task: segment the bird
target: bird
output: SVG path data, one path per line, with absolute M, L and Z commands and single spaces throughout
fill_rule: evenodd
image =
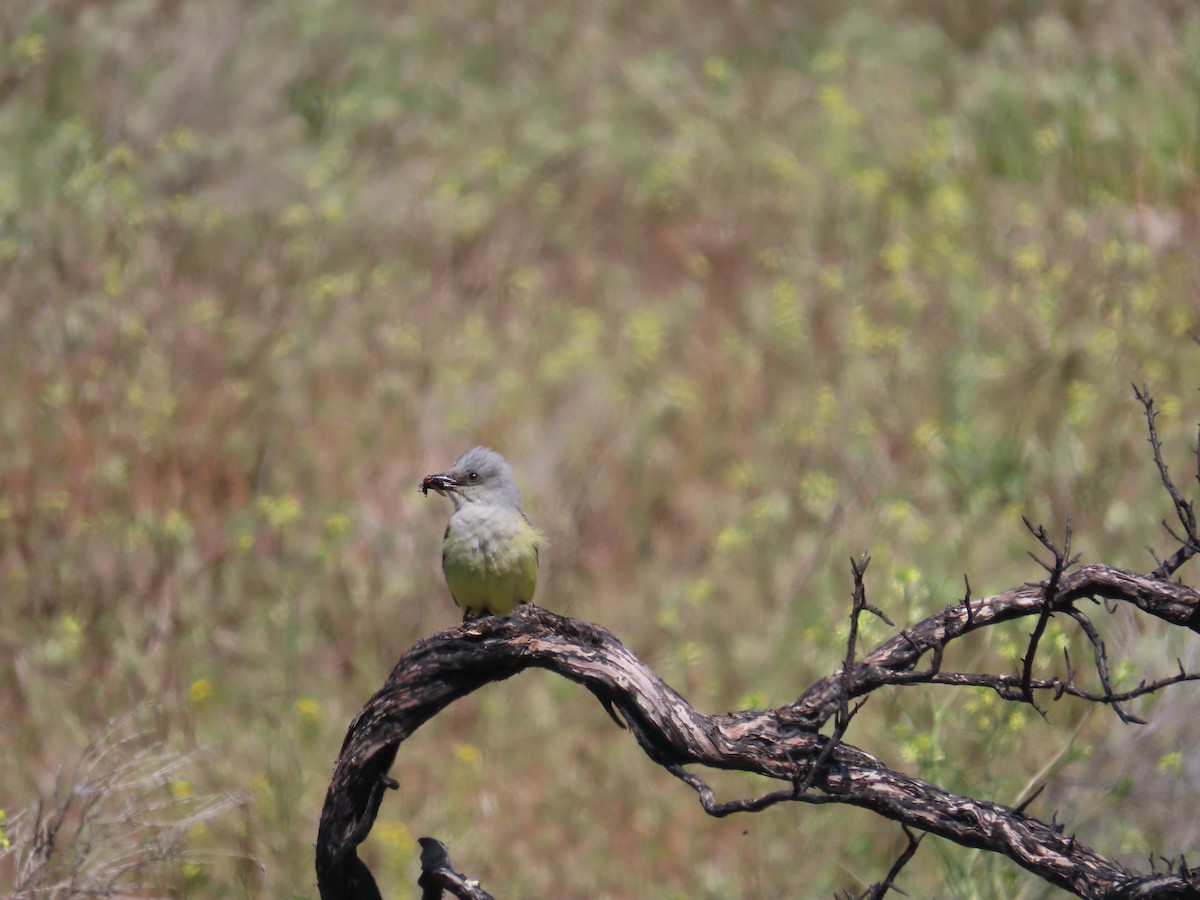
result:
M 533 598 L 537 582 L 539 548 L 546 540 L 523 513 L 521 496 L 510 467 L 500 453 L 479 445 L 463 453 L 445 473 L 424 476 L 418 487 L 426 497 L 430 489 L 452 500 L 454 507 L 443 537 L 442 568 L 453 599 L 464 612 L 464 623 L 487 615 L 505 616 Z

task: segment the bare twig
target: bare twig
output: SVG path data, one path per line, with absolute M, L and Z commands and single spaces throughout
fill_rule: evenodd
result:
M 1101 701 L 1110 705 L 1125 724 L 1145 724 L 1145 721 L 1127 712 L 1122 704 L 1124 698 L 1119 698 L 1114 691 L 1108 666 L 1106 647 L 1097 630 L 1087 615 L 1079 610 L 1073 609 L 1068 612 L 1080 625 L 1092 646 L 1097 674 L 1104 690 Z M 1166 685 L 1157 682 L 1153 690 L 1157 690 Z M 1143 691 L 1135 696 L 1154 691 Z M 1181 671 L 1185 676 L 1182 680 L 1191 680 Z M 1140 687 L 1145 687 L 1145 681 Z
M 1162 445 L 1157 433 L 1156 424 L 1158 413 L 1154 407 L 1154 401 L 1147 386 L 1143 385 L 1140 390 L 1136 384 L 1132 386 L 1136 397 L 1143 405 L 1154 461 L 1162 482 L 1170 497 L 1184 534 L 1180 535 L 1164 522 L 1163 526 L 1181 546 L 1168 560 L 1160 564 L 1153 572 L 1155 577 L 1168 578 L 1186 562 L 1200 551 L 1200 537 L 1197 532 L 1197 522 L 1193 503 L 1184 499 L 1171 477 L 1162 454 Z M 1197 480 L 1200 481 L 1200 436 L 1198 436 L 1195 451 L 1198 467 Z
M 1200 673 L 1181 672 L 1175 675 L 1147 682 L 1143 680 L 1138 687 L 1122 692 L 1096 692 L 1081 688 L 1071 681 L 1056 677 L 1045 679 L 1033 679 L 1030 685 L 1033 691 L 1054 691 L 1057 699 L 1064 694 L 1098 704 L 1116 705 L 1156 693 L 1168 687 L 1185 682 L 1200 681 Z M 888 683 L 899 686 L 926 684 L 948 685 L 959 687 L 984 687 L 992 689 L 1003 699 L 1011 701 L 1025 701 L 1024 685 L 1020 676 L 979 673 L 938 672 L 898 674 Z M 1129 724 L 1146 724 L 1143 720 L 1126 712 L 1121 718 Z
M 1069 517 L 1065 531 L 1064 545 L 1061 550 L 1049 537 L 1043 526 L 1034 527 L 1026 516 L 1022 518 L 1025 526 L 1053 556 L 1053 564 L 1047 564 L 1031 553 L 1031 557 L 1051 575 L 1043 588 L 1043 604 L 1024 657 L 1021 682 L 1023 699 L 1028 703 L 1045 719 L 1047 714 L 1036 702 L 1031 688 L 1032 672 L 1038 645 L 1055 608 L 1059 584 L 1065 571 L 1078 560 L 1070 558 L 1071 524 Z
M 702 807 L 707 814 L 715 818 L 722 818 L 735 813 L 746 812 L 757 812 L 782 802 L 801 800 L 803 791 L 798 780 L 793 782 L 792 788 L 767 793 L 761 796 L 722 802 L 717 800 L 711 787 L 702 779 L 680 766 L 668 766 L 667 771 L 697 791 Z M 815 804 L 833 802 L 829 797 L 811 794 L 803 797 L 804 802 Z
M 890 890 L 903 895 L 904 892 L 895 887 L 895 881 L 903 867 L 911 860 L 924 837 L 924 833 L 915 832 L 905 825 L 901 825 L 907 840 L 907 844 L 883 880 L 873 885 L 861 895 L 862 900 L 882 900 L 886 894 Z
M 801 792 L 811 788 L 818 774 L 827 763 L 833 751 L 843 738 L 854 716 L 862 706 L 861 702 L 851 709 L 846 684 L 855 665 L 856 648 L 860 617 L 863 611 L 869 611 L 893 627 L 895 626 L 882 611 L 870 605 L 866 599 L 865 574 L 871 558 L 865 552 L 856 560 L 850 559 L 853 582 L 852 607 L 847 645 L 838 692 L 838 708 L 835 714 L 832 734 L 815 761 L 808 767 L 804 777 L 796 782 L 796 789 Z

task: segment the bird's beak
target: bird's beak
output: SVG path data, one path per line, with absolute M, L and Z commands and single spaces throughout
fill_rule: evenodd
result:
M 446 474 L 436 474 L 424 476 L 419 488 L 426 497 L 431 488 L 440 495 L 445 496 L 447 491 L 456 491 L 459 486 L 458 482 L 452 477 Z

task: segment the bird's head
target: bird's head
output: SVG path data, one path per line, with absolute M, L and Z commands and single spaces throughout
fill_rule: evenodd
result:
M 431 489 L 444 496 L 450 496 L 456 509 L 467 503 L 483 503 L 521 508 L 521 497 L 510 467 L 500 454 L 488 448 L 480 446 L 467 451 L 444 473 L 425 476 L 418 488 L 425 494 Z

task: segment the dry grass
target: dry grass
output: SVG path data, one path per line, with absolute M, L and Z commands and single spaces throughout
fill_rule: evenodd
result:
M 0 842 L 0 871 L 11 886 L 13 900 L 46 900 L 86 896 L 126 898 L 175 895 L 182 878 L 192 886 L 203 881 L 204 861 L 212 854 L 201 849 L 208 823 L 234 809 L 241 801 L 231 796 L 198 796 L 188 779 L 193 761 L 163 749 L 161 738 L 149 730 L 137 730 L 134 714 L 109 725 L 69 768 L 59 767 L 52 788 L 32 805 L 2 822 L 4 838 Z M 262 866 L 256 860 L 244 860 L 252 866 Z

